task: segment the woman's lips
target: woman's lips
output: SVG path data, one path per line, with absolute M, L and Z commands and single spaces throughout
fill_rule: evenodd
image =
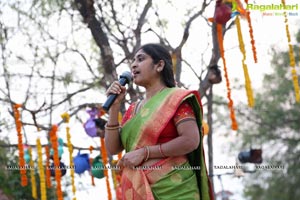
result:
M 135 71 L 131 74 L 133 74 L 133 78 L 134 78 L 141 72 Z

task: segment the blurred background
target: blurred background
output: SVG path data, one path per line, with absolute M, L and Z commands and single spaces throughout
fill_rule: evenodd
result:
M 119 191 L 118 174 L 113 170 L 105 170 L 99 174 L 92 172 L 91 166 L 114 165 L 120 156 L 110 156 L 104 148 L 102 126 L 99 120 L 106 120 L 107 116 L 100 107 L 106 98 L 105 91 L 113 81 L 118 79 L 120 74 L 130 70 L 130 63 L 135 51 L 140 45 L 148 43 L 160 43 L 167 48 L 172 56 L 174 73 L 179 87 L 196 90 L 200 93 L 204 111 L 203 115 L 204 141 L 207 168 L 213 184 L 216 199 L 225 200 L 275 200 L 300 200 L 300 164 L 300 104 L 299 87 L 300 9 L 297 0 L 264 0 L 260 1 L 206 0 L 163 0 L 159 1 L 145 0 L 116 1 L 112 0 L 95 1 L 91 0 L 1 0 L 0 5 L 0 130 L 0 199 L 118 199 Z M 130 83 L 120 118 L 129 105 L 143 95 L 143 89 Z M 49 173 L 46 166 L 50 166 L 59 161 L 62 167 L 60 180 L 51 169 Z M 286 9 L 275 9 L 274 5 L 284 4 Z M 32 170 L 19 170 L 23 166 L 32 167 Z M 256 10 L 246 8 L 250 4 L 256 6 Z M 53 156 L 58 153 L 60 160 L 56 161 Z M 78 167 L 73 170 L 74 162 Z

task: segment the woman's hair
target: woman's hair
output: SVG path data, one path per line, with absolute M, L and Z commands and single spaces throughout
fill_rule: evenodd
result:
M 161 60 L 165 61 L 165 65 L 161 73 L 161 75 L 162 79 L 167 87 L 174 87 L 176 86 L 174 77 L 173 70 L 172 59 L 170 54 L 167 49 L 160 45 L 151 43 L 152 44 L 146 44 L 140 47 L 139 50 L 141 49 L 150 56 L 153 60 L 154 64 L 156 64 Z

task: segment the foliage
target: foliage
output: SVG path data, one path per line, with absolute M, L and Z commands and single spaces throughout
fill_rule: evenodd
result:
M 13 152 L 17 150 L 15 149 L 0 148 L 0 183 L 0 187 L 4 194 L 8 196 L 11 199 L 19 200 L 20 199 L 33 200 L 32 194 L 31 192 L 30 177 L 30 173 L 28 169 L 27 174 L 27 175 L 29 182 L 27 186 L 23 187 L 20 184 L 20 174 L 19 170 L 13 169 L 9 169 L 8 170 L 9 166 L 16 167 L 18 166 L 18 157 L 13 154 Z M 48 199 L 54 199 L 56 198 L 55 187 L 51 187 L 53 188 L 47 189 L 47 195 Z M 35 174 L 37 182 L 37 188 L 38 196 L 40 196 L 40 189 L 38 172 L 36 170 Z M 0 145 L 6 145 L 6 143 L 5 142 L 0 140 Z
M 300 129 L 300 104 L 295 102 L 295 98 L 290 69 L 288 56 L 288 52 L 280 52 L 273 50 L 273 56 L 272 65 L 275 72 L 265 75 L 263 87 L 256 96 L 256 104 L 253 110 L 240 110 L 241 118 L 247 123 L 243 123 L 240 132 L 243 147 L 250 144 L 263 147 L 263 161 L 262 166 L 280 166 L 284 169 L 264 169 L 257 170 L 255 174 L 250 176 L 244 180 L 245 184 L 244 194 L 247 198 L 255 200 L 271 200 L 275 199 L 288 200 L 295 200 L 300 198 L 300 192 L 298 189 L 300 182 L 300 172 L 299 170 L 300 162 L 299 158 L 300 154 L 300 139 L 299 135 Z M 299 48 L 295 46 L 295 52 L 299 52 Z M 296 59 L 299 63 L 299 55 Z

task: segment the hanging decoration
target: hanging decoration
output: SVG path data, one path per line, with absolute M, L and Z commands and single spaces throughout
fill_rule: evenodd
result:
M 177 64 L 177 57 L 176 52 L 172 52 L 171 56 L 173 67 L 173 73 L 176 74 Z
M 56 188 L 56 192 L 58 200 L 63 200 L 63 194 L 61 188 L 61 177 L 62 173 L 60 169 L 61 167 L 60 159 L 59 158 L 58 145 L 58 141 L 56 133 L 58 129 L 58 127 L 57 125 L 53 125 L 49 133 L 53 151 L 53 157 L 54 165 L 53 165 L 55 172 Z M 62 169 L 66 170 L 65 167 Z
M 15 104 L 13 107 L 14 112 L 14 116 L 15 120 L 17 133 L 18 139 L 19 160 L 19 164 L 21 179 L 21 184 L 23 187 L 28 185 L 28 180 L 26 174 L 26 170 L 25 165 L 26 165 L 24 157 L 24 149 L 23 145 L 21 129 L 22 129 L 22 123 L 20 119 L 20 115 L 19 108 L 23 105 L 19 104 Z
M 122 198 L 121 181 L 121 171 L 119 170 L 117 170 L 117 163 L 118 163 L 119 159 L 117 160 L 113 160 L 111 161 L 112 167 L 112 169 L 116 169 L 116 170 L 112 170 L 111 173 L 112 171 L 112 176 L 114 187 L 116 194 L 117 200 L 121 200 Z
M 245 13 L 249 28 L 250 37 L 251 41 L 252 50 L 254 62 L 257 63 L 257 54 L 256 49 L 254 36 L 253 31 L 251 19 L 249 10 L 248 12 L 247 10 Z M 248 4 L 248 0 L 244 0 L 246 4 Z
M 35 170 L 34 163 L 32 157 L 32 151 L 30 147 L 28 148 L 29 160 L 30 169 L 31 183 L 32 195 L 33 199 L 37 199 L 38 198 L 37 195 L 37 188 L 35 176 L 35 172 L 34 168 Z
M 50 164 L 50 153 L 49 146 L 47 145 L 45 146 L 46 158 L 46 182 L 47 188 L 51 188 L 52 184 L 51 183 L 51 179 Z
M 93 160 L 91 170 L 91 172 L 92 176 L 97 178 L 100 179 L 104 177 L 104 168 L 105 166 L 103 164 L 102 159 L 100 155 L 96 156 Z
M 60 170 L 61 172 L 61 176 L 64 176 L 66 173 L 66 168 L 64 163 L 62 161 L 61 163 L 61 158 L 64 151 L 63 148 L 63 142 L 62 138 L 58 138 L 57 143 L 53 146 L 52 144 L 52 147 L 50 151 L 50 157 L 53 161 L 50 165 L 50 175 L 54 177 L 55 177 L 55 171 Z M 60 168 L 56 169 L 54 159 L 54 148 L 57 148 L 59 161 L 59 167 Z
M 56 177 L 56 172 L 59 171 L 60 171 L 60 175 L 61 177 L 65 175 L 66 173 L 66 167 L 64 163 L 60 161 L 59 163 L 59 167 L 56 167 L 54 162 L 51 163 L 49 169 L 50 167 L 50 174 L 52 177 Z
M 209 131 L 209 125 L 203 120 L 202 122 L 203 134 L 204 135 L 208 135 Z
M 89 163 L 90 161 L 90 166 L 92 166 L 91 169 L 91 173 L 90 171 L 91 177 L 92 186 L 95 186 L 94 177 L 94 176 L 92 172 L 93 168 L 93 158 L 90 158 Z M 90 146 L 89 148 L 90 152 L 90 156 L 91 155 L 94 148 L 92 147 L 94 146 Z
M 253 91 L 252 89 L 250 77 L 248 71 L 247 65 L 245 61 L 246 61 L 246 53 L 244 44 L 242 34 L 240 20 L 238 15 L 235 20 L 235 23 L 237 27 L 237 32 L 238 36 L 239 46 L 241 52 L 243 56 L 242 60 L 242 64 L 244 73 L 245 81 L 245 87 L 248 100 L 248 105 L 249 107 L 253 107 L 254 105 Z
M 108 162 L 107 155 L 108 157 L 106 150 L 104 139 L 105 138 L 100 138 L 101 148 L 101 153 L 103 161 L 103 165 L 106 166 L 107 166 Z M 108 200 L 111 200 L 112 198 L 112 197 L 109 181 L 108 171 L 106 167 L 104 169 L 104 175 L 106 179 L 107 192 L 108 196 Z
M 116 190 L 118 185 L 117 177 L 117 173 L 115 172 L 118 170 L 114 170 L 110 171 L 112 172 L 112 177 L 114 189 Z M 112 160 L 111 163 L 112 167 L 111 165 L 112 169 L 117 169 L 116 166 L 118 161 L 116 160 Z
M 39 137 L 36 141 L 37 145 L 38 161 L 38 165 L 40 181 L 41 198 L 41 200 L 47 200 L 46 186 L 44 170 L 42 154 L 42 148 L 41 143 Z
M 216 24 L 217 33 L 219 48 L 221 57 L 223 62 L 224 70 L 224 74 L 226 81 L 227 93 L 227 97 L 229 101 L 228 106 L 230 113 L 230 115 L 232 123 L 232 130 L 236 130 L 238 129 L 238 125 L 235 116 L 233 104 L 233 101 L 231 97 L 231 91 L 228 74 L 227 70 L 225 57 L 224 52 L 223 41 L 222 24 Z
M 64 148 L 64 143 L 62 139 L 63 138 L 58 138 L 58 149 L 59 159 L 61 159 L 62 155 L 64 153 L 63 146 Z
M 89 158 L 89 154 L 80 154 L 80 150 L 78 153 L 73 159 L 75 171 L 77 174 L 81 174 L 88 170 L 90 170 Z
M 66 112 L 61 115 L 61 116 L 63 120 L 66 124 L 66 129 L 67 145 L 69 153 L 69 161 L 71 168 L 70 167 L 71 179 L 72 190 L 73 196 L 73 200 L 76 200 L 76 192 L 75 179 L 73 158 L 72 156 L 73 152 L 73 147 L 71 141 L 70 126 L 69 128 L 70 115 Z
M 30 160 L 29 147 L 25 145 L 23 146 L 24 152 L 24 159 L 26 164 L 30 164 Z
M 209 21 L 214 22 L 220 24 L 226 24 L 231 18 L 232 10 L 230 6 L 225 3 L 222 2 L 222 0 L 217 0 L 216 3 L 214 15 L 214 17 L 209 19 Z
M 98 109 L 95 107 L 91 109 L 86 112 L 90 115 L 90 117 L 84 124 L 84 128 L 86 133 L 91 137 L 96 137 L 98 136 L 97 131 L 98 128 L 97 127 L 95 121 L 96 117 L 98 113 Z
M 286 11 L 283 11 L 284 15 L 286 28 L 286 33 L 288 42 L 289 50 L 290 65 L 292 69 L 291 71 L 292 75 L 293 82 L 295 94 L 296 100 L 296 102 L 300 102 L 300 92 L 298 78 L 296 70 L 296 64 L 294 54 L 293 45 L 291 43 L 291 39 L 289 29 L 288 20 Z M 283 6 L 285 7 L 286 5 L 285 0 L 281 0 Z

